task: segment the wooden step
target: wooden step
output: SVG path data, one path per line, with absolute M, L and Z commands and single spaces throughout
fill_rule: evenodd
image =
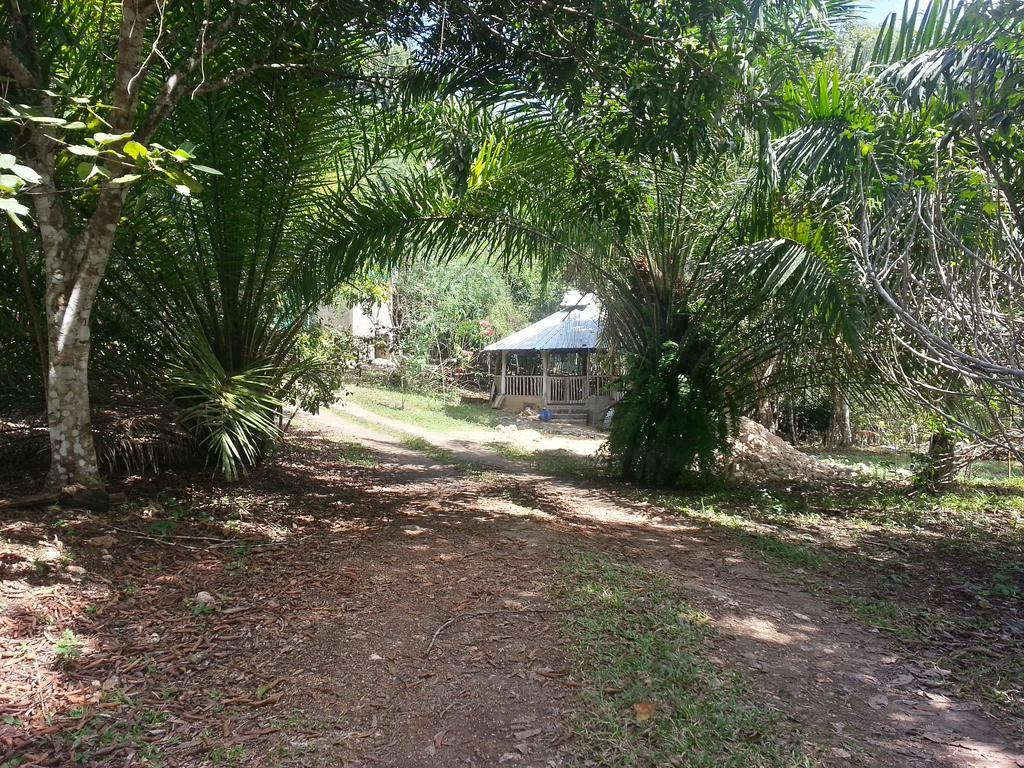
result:
M 552 421 L 577 423 L 584 424 L 588 424 L 588 414 L 585 412 L 552 412 Z

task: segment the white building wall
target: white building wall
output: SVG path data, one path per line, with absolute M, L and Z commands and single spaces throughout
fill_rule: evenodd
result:
M 369 311 L 360 304 L 347 307 L 339 307 L 328 305 L 321 307 L 317 313 L 317 318 L 322 324 L 335 329 L 349 332 L 357 338 L 370 339 L 376 336 L 389 334 L 393 329 L 393 321 L 391 311 L 390 300 L 370 307 Z

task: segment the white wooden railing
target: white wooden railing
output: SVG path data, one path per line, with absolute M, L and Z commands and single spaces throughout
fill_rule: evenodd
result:
M 589 379 L 588 395 L 608 394 L 607 387 L 614 381 L 613 377 L 605 375 L 591 375 Z
M 587 378 L 580 376 L 555 376 L 549 378 L 549 402 L 556 403 L 581 403 L 585 401 L 587 396 Z
M 507 374 L 504 378 L 504 394 L 512 396 L 537 397 L 542 397 L 543 393 L 543 376 L 537 375 L 515 375 Z
M 607 389 L 614 379 L 608 376 L 547 376 L 547 389 L 545 393 L 545 377 L 541 375 L 519 375 L 507 374 L 504 378 L 504 394 L 511 396 L 540 398 L 550 403 L 583 403 L 589 395 L 608 394 Z

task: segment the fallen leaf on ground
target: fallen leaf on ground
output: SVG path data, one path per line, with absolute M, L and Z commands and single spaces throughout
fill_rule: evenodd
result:
M 113 535 L 101 535 L 84 540 L 86 544 L 93 547 L 104 548 L 109 548 L 114 546 L 119 542 Z
M 643 722 L 650 720 L 654 713 L 656 706 L 654 702 L 637 702 L 633 705 L 635 716 L 638 721 Z

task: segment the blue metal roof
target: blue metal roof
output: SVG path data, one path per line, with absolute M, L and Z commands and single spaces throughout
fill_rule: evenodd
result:
M 570 292 L 563 301 L 563 307 L 554 313 L 512 334 L 485 347 L 483 352 L 520 351 L 591 350 L 600 348 L 601 318 L 601 305 L 593 295 Z

